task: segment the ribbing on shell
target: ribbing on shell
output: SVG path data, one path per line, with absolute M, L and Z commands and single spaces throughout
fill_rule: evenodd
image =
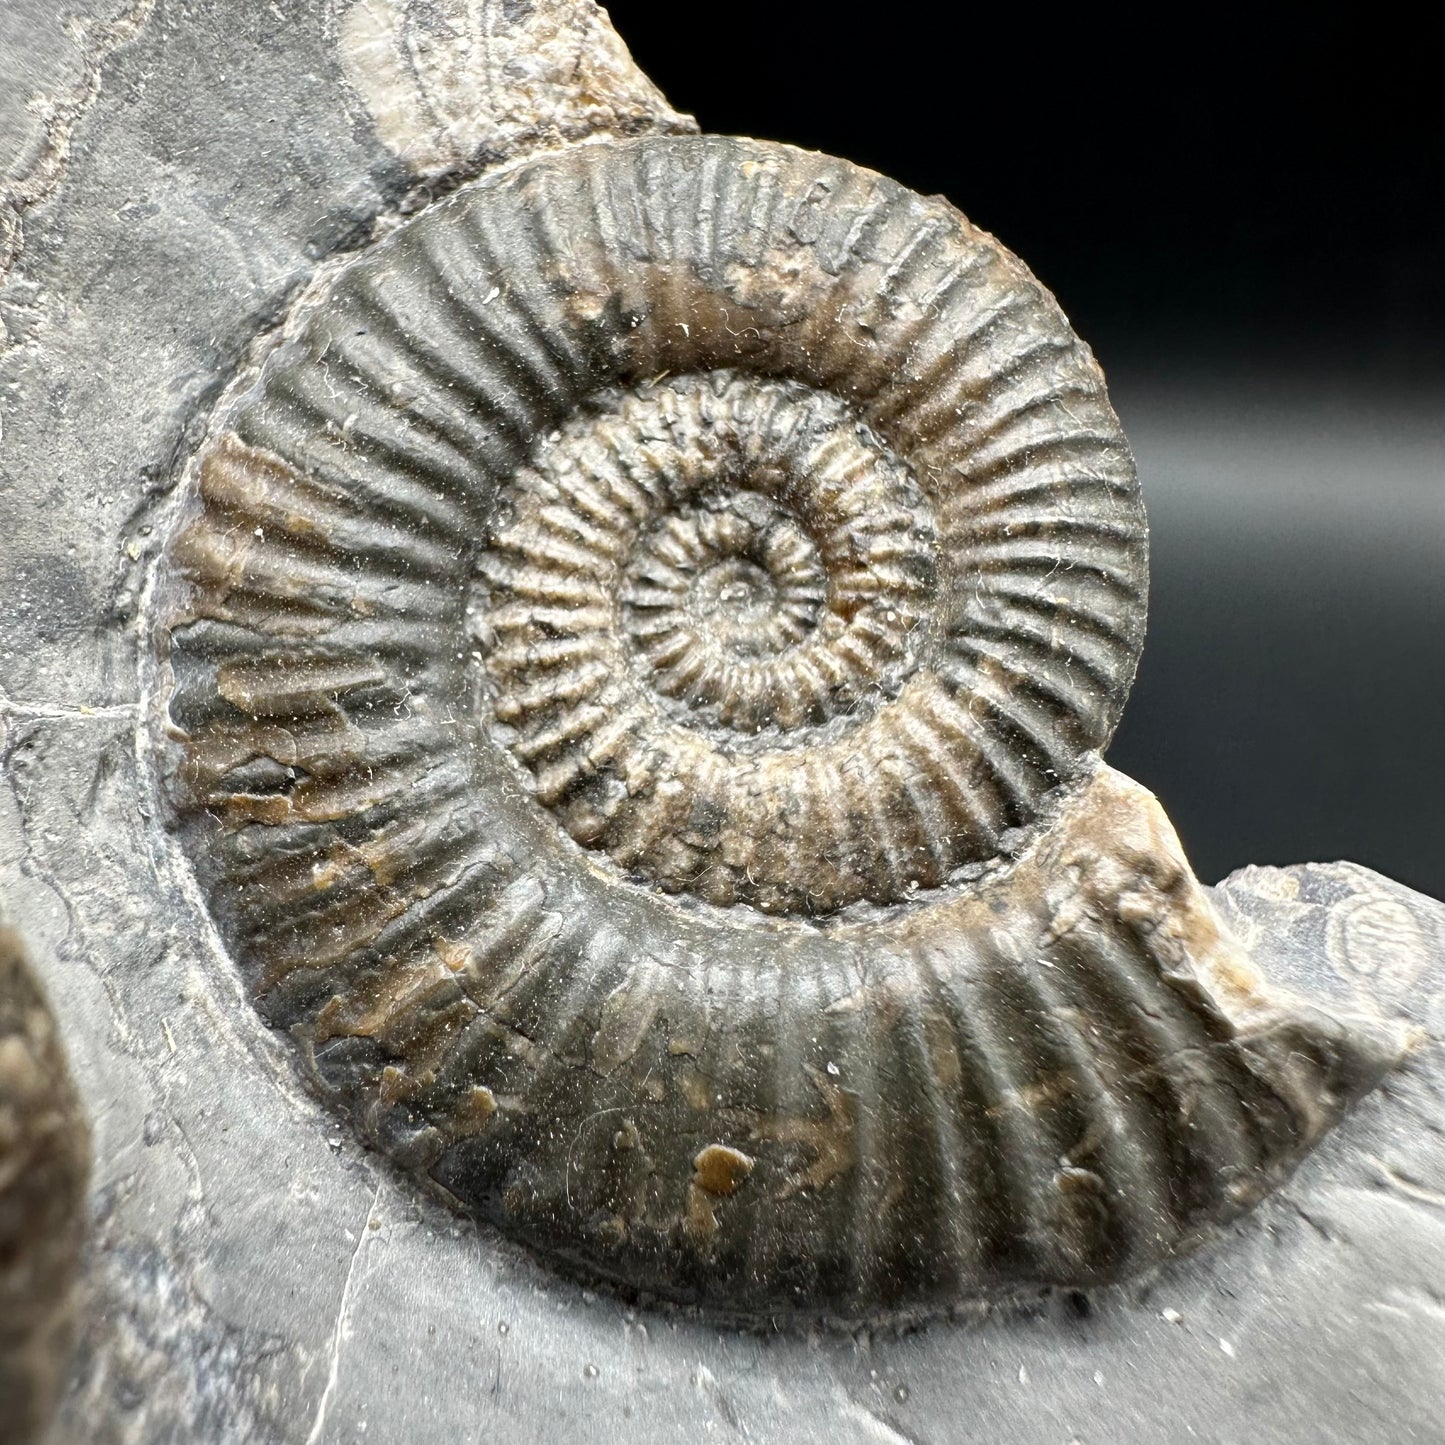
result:
M 1151 799 L 1097 764 L 1126 696 L 1143 635 L 1146 536 L 1131 460 L 1093 359 L 1022 264 L 951 209 L 842 162 L 759 142 L 692 137 L 578 146 L 464 188 L 345 267 L 207 443 L 157 597 L 167 719 L 165 773 L 186 843 L 259 1008 L 297 1036 L 315 1076 L 378 1145 L 482 1216 L 595 1274 L 735 1314 L 911 1312 L 1012 1283 L 1111 1279 L 1185 1247 L 1271 1186 L 1397 1052 L 1397 1042 L 1268 996 L 1214 922 Z

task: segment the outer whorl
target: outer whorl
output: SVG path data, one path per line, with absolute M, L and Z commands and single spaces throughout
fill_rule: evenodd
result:
M 467 186 L 342 269 L 220 421 L 202 455 L 159 596 L 167 780 L 182 833 L 259 1008 L 298 1037 L 316 1077 L 377 1144 L 477 1213 L 598 1275 L 738 1314 L 915 1311 L 1011 1283 L 1108 1280 L 1174 1252 L 1260 1197 L 1396 1054 L 1396 1043 L 1267 994 L 1217 927 L 1150 798 L 1097 764 L 1130 686 L 1143 631 L 1146 533 L 1130 456 L 1092 357 L 1024 266 L 953 210 L 845 163 L 757 142 L 688 137 L 578 146 Z

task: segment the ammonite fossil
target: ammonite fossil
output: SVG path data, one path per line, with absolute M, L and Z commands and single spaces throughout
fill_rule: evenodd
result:
M 741 1317 L 912 1315 L 1018 1285 L 1107 1282 L 1188 1248 L 1276 1186 L 1350 1102 L 1399 1058 L 1403 1035 L 1386 1025 L 1339 1020 L 1267 986 L 1214 916 L 1152 797 L 1099 762 L 1130 686 L 1145 626 L 1146 527 L 1131 457 L 1093 358 L 1023 264 L 952 209 L 847 163 L 769 143 L 684 136 L 594 141 L 522 161 L 459 189 L 370 246 L 312 293 L 258 373 L 225 404 L 194 468 L 156 593 L 162 772 L 181 836 L 259 1010 L 294 1036 L 312 1078 L 374 1144 L 460 1205 L 585 1274 Z
M 0 926 L 0 1410 L 0 1436 L 16 1445 L 42 1439 L 62 1385 L 74 1335 L 73 1285 L 84 1235 L 86 1194 L 90 1170 L 90 1133 L 67 1069 L 54 1017 L 28 965 L 20 938 L 12 928 Z

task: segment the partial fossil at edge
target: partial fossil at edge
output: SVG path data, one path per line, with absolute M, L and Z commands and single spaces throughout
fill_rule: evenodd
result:
M 4 1439 L 18 1445 L 42 1439 L 65 1377 L 75 1331 L 74 1284 L 85 1230 L 87 1189 L 91 1157 L 90 1132 L 65 1062 L 57 1023 L 31 970 L 17 932 L 0 925 L 0 1409 Z

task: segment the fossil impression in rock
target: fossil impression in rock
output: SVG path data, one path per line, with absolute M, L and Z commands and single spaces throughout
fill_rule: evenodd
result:
M 28 965 L 18 934 L 0 925 L 0 1408 L 3 1412 L 0 1436 L 16 1445 L 42 1440 L 63 1383 L 74 1334 L 73 1289 L 85 1227 L 85 1205 L 90 1166 L 90 1133 L 66 1067 L 55 1020 Z
M 1404 1046 L 1393 1026 L 1338 1018 L 1269 986 L 1215 916 L 1154 799 L 1099 761 L 1131 685 L 1145 619 L 1146 528 L 1131 456 L 1092 356 L 1024 265 L 953 209 L 842 161 L 748 140 L 683 135 L 574 144 L 467 184 L 340 266 L 221 414 L 193 467 L 155 594 L 159 771 L 180 836 L 257 1008 L 293 1036 L 312 1080 L 372 1143 L 459 1205 L 578 1272 L 738 1317 L 915 1315 L 1021 1285 L 1113 1281 L 1191 1247 L 1271 1190 Z

